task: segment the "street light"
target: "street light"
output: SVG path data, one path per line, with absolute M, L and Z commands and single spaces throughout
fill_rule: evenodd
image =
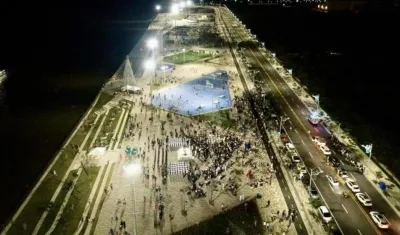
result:
M 320 99 L 320 95 L 318 94 L 316 95 L 312 95 L 312 96 L 317 104 L 317 113 L 319 113 Z
M 179 13 L 179 5 L 176 3 L 175 3 L 171 5 L 171 12 L 174 16 L 175 15 Z
M 161 6 L 160 5 L 156 5 L 155 8 L 158 13 L 161 9 Z
M 183 61 L 185 65 L 185 54 L 186 49 L 184 48 L 182 49 L 183 53 L 183 59 L 184 61 Z
M 150 69 L 150 71 L 154 69 L 153 75 L 151 76 L 150 87 L 150 104 L 152 100 L 152 90 L 153 82 L 155 78 L 155 72 L 156 64 L 154 59 L 149 59 L 145 61 L 144 66 L 146 69 Z
M 372 154 L 372 150 L 373 144 L 367 144 L 365 145 L 360 145 L 365 149 L 365 153 L 368 154 L 369 158 L 369 160 L 371 160 Z
M 288 119 L 289 121 L 289 117 L 280 116 L 279 129 L 279 133 L 281 133 L 283 123 L 284 124 Z
M 152 39 L 147 40 L 147 47 L 152 50 L 155 50 L 153 49 L 157 48 L 158 44 L 158 41 L 154 38 L 150 38 Z
M 313 180 L 312 176 L 313 178 L 313 176 L 317 177 L 320 173 L 323 173 L 323 171 L 318 168 L 316 169 L 311 169 L 310 172 L 310 177 L 309 190 L 310 193 L 311 189 L 311 184 Z

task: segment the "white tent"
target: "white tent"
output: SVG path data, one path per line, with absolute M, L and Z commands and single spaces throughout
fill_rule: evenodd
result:
M 126 92 L 124 91 L 133 92 L 138 92 L 142 91 L 142 89 L 138 87 L 127 85 L 126 85 L 122 87 L 121 90 L 121 91 Z

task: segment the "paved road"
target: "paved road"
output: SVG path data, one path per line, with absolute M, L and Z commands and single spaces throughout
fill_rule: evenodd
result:
M 272 163 L 276 166 L 280 165 L 277 161 L 277 157 L 274 152 L 270 143 L 266 132 L 264 128 L 264 125 L 257 110 L 256 110 L 254 102 L 251 102 L 251 109 L 254 116 L 257 120 L 257 127 L 261 134 L 263 143 L 266 148 L 268 154 L 272 159 Z M 280 167 L 275 167 L 276 174 L 278 181 L 283 193 L 285 201 L 288 207 L 299 211 L 294 201 L 293 196 L 289 189 L 287 182 Z M 304 235 L 308 234 L 304 222 L 298 212 L 298 216 L 294 219 L 294 224 L 298 235 Z M 241 81 L 246 92 L 250 91 L 247 86 L 246 82 L 238 63 L 237 59 L 234 54 L 231 45 L 229 45 L 231 54 L 233 55 L 234 59 L 235 66 L 237 67 Z
M 345 186 L 342 184 L 336 189 L 329 186 L 326 179 L 326 174 L 335 175 L 335 170 L 325 164 L 326 158 L 319 150 L 311 140 L 308 131 L 313 135 L 324 136 L 328 142 L 328 146 L 332 147 L 328 137 L 330 135 L 320 126 L 314 127 L 308 122 L 307 117 L 309 112 L 305 106 L 261 53 L 258 47 L 253 43 L 247 43 L 246 47 L 245 54 L 253 68 L 258 69 L 267 82 L 267 89 L 271 90 L 281 105 L 283 112 L 291 119 L 285 126 L 300 155 L 308 168 L 314 168 L 319 167 L 325 173 L 319 175 L 315 181 L 324 199 L 331 210 L 341 229 L 344 234 L 400 234 L 400 219 L 389 205 L 363 175 L 352 171 L 352 173 L 362 191 L 367 193 L 373 201 L 374 205 L 372 209 L 383 212 L 392 224 L 392 228 L 387 231 L 379 230 L 373 223 L 368 214 L 370 210 L 362 207 L 354 197 L 345 199 L 341 194 Z M 243 40 L 249 38 L 247 34 L 243 29 L 236 28 L 231 31 L 235 33 L 236 38 Z M 239 24 L 227 11 L 224 17 L 231 18 L 229 24 Z M 339 158 L 343 160 L 343 157 L 336 153 Z

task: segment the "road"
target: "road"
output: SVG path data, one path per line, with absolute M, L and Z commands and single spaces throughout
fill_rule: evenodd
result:
M 272 162 L 276 166 L 280 165 L 277 161 L 277 157 L 269 141 L 264 125 L 256 108 L 255 107 L 254 101 L 250 101 L 251 109 L 252 112 L 257 121 L 257 127 L 262 137 L 262 141 Z M 290 190 L 287 182 L 280 167 L 275 167 L 276 172 L 276 176 L 281 189 L 284 196 L 285 201 L 289 209 L 294 209 L 299 212 L 299 209 L 295 203 L 294 198 Z M 296 229 L 298 235 L 304 235 L 308 234 L 305 226 L 304 221 L 298 213 L 294 220 L 294 225 Z M 238 70 L 240 79 L 245 91 L 250 92 L 247 85 L 243 74 L 241 70 L 236 57 L 234 53 L 233 54 L 233 49 L 231 45 L 229 45 L 229 48 L 234 60 L 235 65 Z M 226 34 L 228 32 L 223 32 Z
M 368 214 L 370 210 L 361 206 L 355 197 L 345 198 L 342 196 L 342 192 L 346 187 L 343 180 L 340 186 L 336 188 L 331 187 L 328 183 L 326 177 L 327 174 L 336 175 L 335 169 L 326 165 L 326 158 L 311 140 L 311 135 L 325 136 L 328 146 L 335 152 L 337 157 L 343 161 L 344 157 L 337 153 L 330 142 L 329 133 L 321 126 L 314 127 L 307 121 L 309 111 L 301 101 L 276 71 L 261 52 L 254 42 L 245 43 L 244 54 L 253 68 L 259 70 L 261 75 L 266 79 L 266 88 L 272 92 L 281 105 L 282 111 L 291 119 L 284 124 L 289 135 L 308 169 L 320 168 L 324 173 L 319 175 L 315 181 L 317 187 L 326 203 L 331 210 L 343 234 L 358 234 L 362 235 L 375 234 L 400 234 L 400 218 L 390 206 L 363 175 L 356 172 L 351 172 L 363 192 L 366 192 L 371 198 L 373 202 L 373 210 L 383 212 L 391 224 L 391 228 L 386 231 L 378 229 L 370 218 Z M 230 30 L 237 41 L 248 41 L 250 38 L 246 30 L 241 27 L 237 27 Z M 227 25 L 240 24 L 226 9 L 222 8 L 221 12 Z

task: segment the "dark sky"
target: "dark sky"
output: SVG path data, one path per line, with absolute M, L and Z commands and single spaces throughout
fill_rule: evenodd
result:
M 117 25 L 110 22 L 128 20 L 138 22 L 151 19 L 154 14 L 155 1 L 139 0 L 93 1 L 22 1 L 2 2 L 0 18 L 0 69 L 6 68 L 10 75 L 6 85 L 6 105 L 0 106 L 0 177 L 5 193 L 0 194 L 1 201 L 5 202 L 0 213 L 0 223 L 15 209 L 43 170 L 94 98 L 101 86 L 115 71 L 141 35 L 141 30 L 147 24 L 133 23 L 126 25 Z M 125 30 L 130 27 L 134 30 Z

